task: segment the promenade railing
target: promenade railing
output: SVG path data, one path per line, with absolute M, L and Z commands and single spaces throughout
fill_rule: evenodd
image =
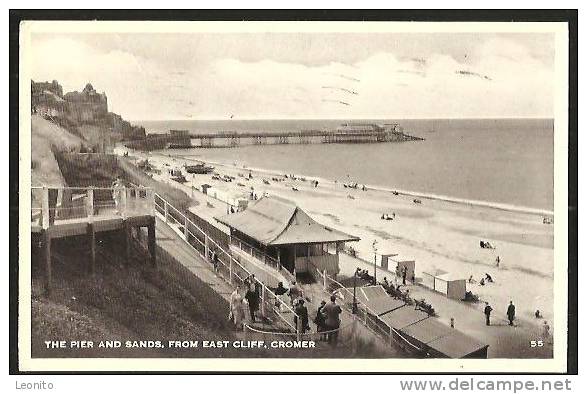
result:
M 278 271 L 284 275 L 289 281 L 295 281 L 295 276 L 290 272 L 286 269 L 282 267 L 278 260 L 273 257 L 269 255 L 265 252 L 235 237 L 231 237 L 230 243 L 237 248 L 247 254 L 259 261 Z
M 247 286 L 252 274 L 238 260 L 233 257 L 232 253 L 211 237 L 184 214 L 156 193 L 154 199 L 155 212 L 164 222 L 172 226 L 185 242 L 204 259 L 209 262 L 216 273 L 232 287 Z M 277 295 L 261 281 L 255 277 L 255 281 L 260 288 L 260 314 L 271 321 L 296 332 L 294 321 L 295 313 L 291 306 Z M 214 252 L 216 259 L 213 258 L 212 252 Z
M 357 339 L 358 335 L 356 329 L 356 320 L 352 321 L 334 330 L 319 331 L 307 331 L 302 333 L 301 324 L 298 324 L 298 331 L 273 331 L 265 330 L 247 323 L 244 326 L 245 340 L 262 340 L 271 346 L 271 341 L 313 341 L 317 344 L 331 345 L 335 346 L 339 345 L 344 346 L 353 346 L 357 344 Z
M 359 301 L 353 292 L 353 290 L 346 287 L 327 274 L 326 270 L 322 271 L 318 270 L 311 262 L 308 267 L 311 274 L 315 280 L 319 281 L 322 285 L 324 292 L 330 295 L 335 295 L 339 301 L 339 303 L 344 310 L 354 315 L 360 323 L 376 335 L 385 340 L 390 346 L 395 343 L 399 345 L 406 350 L 420 354 L 423 353 L 423 349 L 414 344 L 397 330 L 385 322 L 380 319 L 378 314 L 367 305 Z

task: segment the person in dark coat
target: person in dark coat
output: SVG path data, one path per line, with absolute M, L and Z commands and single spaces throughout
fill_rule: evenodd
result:
M 490 326 L 490 316 L 493 309 L 492 308 L 489 304 L 487 301 L 484 309 L 484 313 L 486 318 L 486 325 L 489 326 Z
M 332 331 L 328 335 L 328 341 L 331 345 L 336 346 L 338 338 L 338 331 L 336 331 L 340 326 L 340 314 L 343 312 L 340 306 L 336 304 L 336 296 L 332 294 L 331 299 L 331 303 L 325 305 L 322 310 L 325 318 L 326 328 L 327 330 Z
M 405 285 L 406 285 L 407 269 L 407 268 L 405 265 L 402 270 L 402 284 Z
M 509 321 L 509 325 L 512 326 L 513 326 L 513 322 L 515 318 L 515 306 L 514 306 L 512 301 L 510 301 L 510 303 L 507 309 L 507 316 Z
M 248 303 L 251 319 L 252 323 L 256 321 L 255 314 L 259 307 L 259 289 L 256 282 L 253 285 L 248 287 L 245 297 Z
M 326 304 L 326 301 L 322 300 L 320 306 L 318 307 L 314 321 L 317 327 L 317 332 L 320 333 L 327 330 L 326 329 L 325 322 L 325 318 L 323 313 L 323 309 Z M 321 336 L 321 340 L 325 340 L 327 335 L 323 334 Z
M 304 304 L 304 301 L 301 297 L 297 302 L 295 309 L 294 324 L 296 328 L 300 330 L 302 334 L 306 332 L 310 328 L 308 322 L 308 313 L 307 309 Z M 301 320 L 301 327 L 298 328 L 298 315 Z
M 286 294 L 288 291 L 288 289 L 284 287 L 283 282 L 279 282 L 277 287 L 274 289 L 274 293 L 279 296 L 280 295 Z

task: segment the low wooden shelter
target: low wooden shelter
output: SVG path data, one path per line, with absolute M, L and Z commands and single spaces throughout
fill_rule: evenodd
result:
M 244 211 L 216 218 L 217 221 L 229 227 L 232 245 L 237 245 L 242 249 L 250 249 L 275 259 L 279 265 L 279 269 L 284 268 L 292 273 L 308 272 L 311 265 L 321 271 L 325 270 L 330 274 L 336 275 L 339 270 L 339 263 L 338 254 L 346 242 L 359 240 L 359 238 L 318 223 L 294 203 L 288 200 L 273 196 L 265 196 L 252 204 Z

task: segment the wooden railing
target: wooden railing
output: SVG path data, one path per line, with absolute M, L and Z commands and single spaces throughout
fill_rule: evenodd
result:
M 86 219 L 91 222 L 99 217 L 113 214 L 123 217 L 139 214 L 152 214 L 154 209 L 154 194 L 151 189 L 142 187 L 128 187 L 122 186 L 113 188 L 93 187 L 31 187 L 31 223 L 46 229 L 56 221 L 66 219 Z
M 296 280 L 294 274 L 282 267 L 278 260 L 257 248 L 235 237 L 231 237 L 231 244 L 252 257 L 276 270 L 291 282 Z
M 233 287 L 240 285 L 246 285 L 247 280 L 251 277 L 251 272 L 244 267 L 240 262 L 233 257 L 230 251 L 217 242 L 185 215 L 159 195 L 155 193 L 154 199 L 155 213 L 166 223 L 172 226 L 181 238 L 197 253 L 204 259 L 209 262 L 220 277 Z M 298 332 L 293 322 L 295 314 L 294 310 L 261 281 L 255 278 L 256 283 L 261 287 L 260 312 L 262 316 L 283 324 L 294 332 Z M 211 258 L 212 252 L 216 252 L 217 260 L 217 267 L 214 262 Z

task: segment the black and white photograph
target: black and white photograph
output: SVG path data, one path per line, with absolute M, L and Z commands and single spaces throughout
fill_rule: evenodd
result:
M 576 262 L 569 261 L 569 30 L 566 21 L 494 21 L 468 22 L 336 20 L 149 21 L 69 20 L 65 12 L 63 20 L 22 20 L 19 29 L 19 172 L 18 351 L 20 371 L 82 371 L 385 372 L 566 372 L 569 341 L 569 271 Z

